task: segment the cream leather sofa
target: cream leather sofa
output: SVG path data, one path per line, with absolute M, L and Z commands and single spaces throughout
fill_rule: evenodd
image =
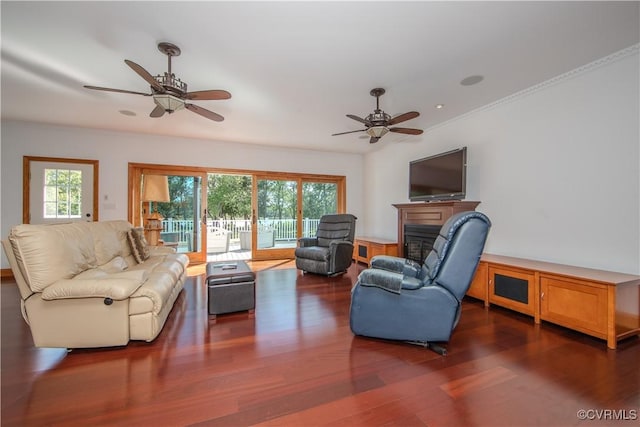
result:
M 13 228 L 3 245 L 20 292 L 23 317 L 30 327 L 34 342 L 37 347 L 83 348 L 127 345 L 129 340 L 153 341 L 160 332 L 185 282 L 188 257 L 165 247 L 148 247 L 149 257 L 141 262 L 137 261 L 130 242 L 130 234 L 136 234 L 128 221 L 105 221 L 101 222 L 84 222 L 54 225 L 19 225 Z

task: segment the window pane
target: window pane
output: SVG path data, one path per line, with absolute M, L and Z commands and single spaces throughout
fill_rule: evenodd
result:
M 326 214 L 333 214 L 337 213 L 337 184 L 333 183 L 311 182 L 303 182 L 303 237 L 308 237 L 315 236 L 320 217 Z
M 57 208 L 57 216 L 60 217 L 67 217 L 68 215 L 68 205 L 65 203 L 58 203 Z
M 57 217 L 56 212 L 56 203 L 54 202 L 52 203 L 45 203 L 44 206 L 44 217 L 47 218 L 55 218 Z
M 45 185 L 54 185 L 55 187 L 57 180 L 57 170 L 53 169 L 45 169 L 44 172 L 44 177 Z
M 44 201 L 47 202 L 56 202 L 57 196 L 56 197 L 57 188 L 54 186 L 47 186 L 45 187 L 44 196 Z
M 58 169 L 45 169 L 44 174 L 44 214 L 45 218 L 60 218 L 81 217 L 81 210 L 82 173 L 80 170 Z
M 69 178 L 69 171 L 67 170 L 57 170 L 57 180 L 56 182 L 59 187 L 66 187 L 68 186 Z
M 265 180 L 258 180 L 258 245 L 258 249 L 291 247 L 295 247 L 297 243 L 296 229 L 297 207 L 297 182 L 284 180 Z

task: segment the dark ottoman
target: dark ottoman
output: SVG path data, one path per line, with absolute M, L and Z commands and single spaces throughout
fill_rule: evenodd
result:
M 236 261 L 232 262 L 211 262 L 207 264 L 206 273 L 206 279 L 208 291 L 208 313 L 214 316 L 220 314 L 229 313 L 248 310 L 250 315 L 253 315 L 255 310 L 255 275 L 244 261 Z

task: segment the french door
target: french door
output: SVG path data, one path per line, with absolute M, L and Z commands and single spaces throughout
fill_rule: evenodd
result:
M 140 165 L 130 164 L 129 176 L 131 191 L 130 217 L 133 224 L 139 226 L 145 226 L 145 216 L 151 213 L 150 208 L 162 217 L 161 223 L 160 238 L 166 246 L 174 247 L 178 252 L 187 254 L 191 262 L 196 263 L 206 262 L 207 234 L 205 221 L 203 217 L 206 205 L 203 201 L 207 200 L 207 171 L 197 168 L 188 168 L 153 165 Z M 142 185 L 145 175 L 163 175 L 167 177 L 169 201 L 157 202 L 142 200 Z
M 279 259 L 292 258 L 297 243 L 298 231 L 298 193 L 299 181 L 283 178 L 264 176 L 257 176 L 255 180 L 254 197 L 254 213 L 252 223 L 252 259 Z
M 23 160 L 23 186 L 24 190 L 23 209 L 23 223 L 39 224 L 98 220 L 98 160 L 48 158 L 25 156 Z
M 252 240 L 252 260 L 293 258 L 298 239 L 302 237 L 315 237 L 319 218 L 325 214 L 332 214 L 344 211 L 344 183 L 334 177 L 297 176 L 281 174 L 255 175 L 253 197 Z

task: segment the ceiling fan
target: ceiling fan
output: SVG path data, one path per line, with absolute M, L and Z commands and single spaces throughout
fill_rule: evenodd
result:
M 374 112 L 370 114 L 364 119 L 348 113 L 346 116 L 365 125 L 365 129 L 344 132 L 332 134 L 332 136 L 340 135 L 358 132 L 366 132 L 370 137 L 370 143 L 375 143 L 383 136 L 387 133 L 391 132 L 414 135 L 419 135 L 424 132 L 420 129 L 397 127 L 388 127 L 418 117 L 419 113 L 414 111 L 401 114 L 392 118 L 391 116 L 383 111 L 379 107 L 379 97 L 385 93 L 385 89 L 381 88 L 375 88 L 370 91 L 370 95 L 376 97 L 376 108 Z
M 168 56 L 168 72 L 154 76 L 141 66 L 125 58 L 125 63 L 150 84 L 151 93 L 147 93 L 86 85 L 84 87 L 89 89 L 149 96 L 153 97 L 156 106 L 149 115 L 155 118 L 163 116 L 165 112 L 170 114 L 183 108 L 187 109 L 211 120 L 219 122 L 223 121 L 224 117 L 216 113 L 196 105 L 186 102 L 192 100 L 222 100 L 231 98 L 231 94 L 224 90 L 208 90 L 191 92 L 187 92 L 187 84 L 175 76 L 171 70 L 171 57 L 180 55 L 181 49 L 172 43 L 162 42 L 158 45 L 158 50 Z

